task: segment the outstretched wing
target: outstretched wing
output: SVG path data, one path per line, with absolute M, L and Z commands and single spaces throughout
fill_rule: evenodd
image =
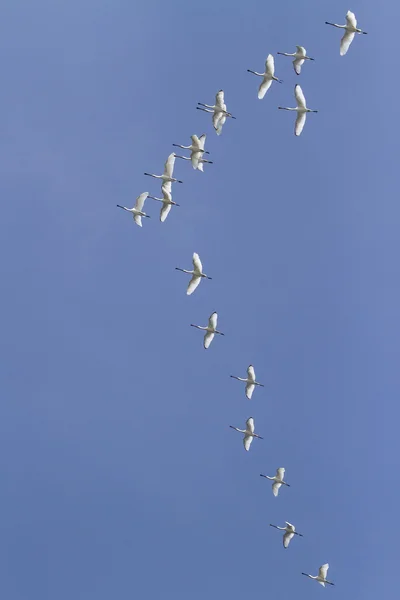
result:
M 326 579 L 329 567 L 329 565 L 330 564 L 326 563 L 319 568 L 319 577 L 323 579 Z
M 275 71 L 274 60 L 273 55 L 269 54 L 266 60 L 265 65 L 265 70 L 266 74 L 273 76 Z
M 306 119 L 306 113 L 304 112 L 298 112 L 295 124 L 295 135 L 298 136 L 302 133 Z
M 216 106 L 220 108 L 223 108 L 224 102 L 224 94 L 223 90 L 220 90 L 216 95 Z
M 288 533 L 288 532 L 284 534 L 283 539 L 283 544 L 284 548 L 286 548 L 288 547 L 290 542 L 294 536 L 295 534 L 292 532 Z
M 211 343 L 215 336 L 215 334 L 211 332 L 207 332 L 204 337 L 204 348 L 207 349 L 208 349 Z
M 218 317 L 217 312 L 213 312 L 209 318 L 208 327 L 214 329 L 216 329 L 217 325 L 217 321 Z
M 246 424 L 246 429 L 252 433 L 254 433 L 255 425 L 254 426 L 254 421 L 253 417 L 251 417 L 247 419 Z
M 202 272 L 202 264 L 199 256 L 197 253 L 193 253 L 192 261 L 195 272 L 199 273 L 200 275 Z
M 200 149 L 204 150 L 205 143 L 206 139 L 206 134 L 202 134 L 200 137 L 199 139 L 198 137 L 199 145 Z
M 220 112 L 220 117 L 217 124 L 216 131 L 217 135 L 221 135 L 223 126 L 225 123 L 227 118 L 225 114 L 221 113 Z
M 254 437 L 250 436 L 245 435 L 243 439 L 243 441 L 244 447 L 246 451 L 249 451 L 253 438 Z
M 298 46 L 296 46 L 297 50 L 297 54 L 304 56 L 306 56 L 306 49 L 304 47 L 296 45 Z
M 253 392 L 255 388 L 255 385 L 251 383 L 247 383 L 245 391 L 246 397 L 250 400 L 252 397 Z
M 167 177 L 172 177 L 175 161 L 175 155 L 176 154 L 172 153 L 168 156 L 166 163 L 165 161 L 164 170 L 164 175 L 169 176 Z
M 356 28 L 357 26 L 357 21 L 355 15 L 352 11 L 348 10 L 346 16 L 346 22 L 348 26 Z
M 191 156 L 191 163 L 194 169 L 199 169 L 200 165 L 202 166 L 202 163 L 199 163 L 199 162 L 202 157 L 203 152 L 201 151 L 192 151 Z
M 167 195 L 171 195 L 172 189 L 172 182 L 170 181 L 166 181 L 165 183 L 164 181 L 161 187 L 162 191 L 163 194 Z M 171 200 L 171 197 L 170 198 Z
M 248 369 L 247 370 L 248 379 L 252 380 L 250 381 L 254 381 L 256 380 L 255 371 L 253 365 L 249 365 Z
M 301 72 L 301 68 L 305 61 L 303 60 L 305 59 L 295 59 L 293 62 L 293 66 L 295 71 L 297 75 L 300 75 Z
M 341 40 L 340 47 L 340 55 L 342 56 L 346 55 L 347 52 L 354 38 L 355 34 L 354 32 L 350 32 L 346 30 Z
M 164 204 L 161 209 L 160 214 L 160 221 L 163 222 L 165 221 L 171 209 L 171 204 Z
M 301 87 L 297 84 L 295 87 L 295 96 L 297 103 L 298 108 L 306 109 L 306 101 Z
M 135 209 L 139 211 L 142 211 L 144 204 L 145 201 L 149 194 L 150 193 L 146 192 L 141 194 L 137 197 L 135 205 Z
M 140 227 L 142 227 L 142 219 L 141 215 L 133 214 L 133 218 L 136 224 Z
M 286 468 L 278 468 L 276 472 L 276 476 L 280 479 L 282 480 L 284 479 L 285 469 Z
M 260 85 L 258 93 L 258 99 L 263 99 L 267 91 L 268 91 L 272 84 L 272 80 L 270 79 L 264 79 Z
M 187 295 L 191 295 L 196 289 L 198 286 L 202 278 L 196 275 L 193 275 L 188 285 L 187 291 Z
M 224 115 L 225 114 L 219 111 L 214 111 L 213 116 L 212 118 L 213 122 L 214 129 L 218 132 L 219 125 L 221 120 Z
M 279 490 L 282 485 L 281 483 L 275 482 L 274 482 L 272 486 L 272 491 L 274 496 L 276 497 L 278 496 Z

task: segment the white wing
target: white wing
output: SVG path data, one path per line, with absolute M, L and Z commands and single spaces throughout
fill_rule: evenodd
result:
M 200 142 L 198 136 L 194 134 L 194 135 L 191 136 L 192 143 L 192 147 L 193 146 L 197 148 L 200 148 Z
M 200 162 L 198 164 L 197 170 L 202 171 L 200 172 L 204 172 L 203 164 L 204 163 Z
M 162 193 L 170 196 L 170 200 L 171 198 L 172 186 L 172 182 L 168 181 L 167 182 L 163 182 L 162 187 L 161 185 Z
M 175 161 L 175 157 L 174 153 L 171 153 L 168 157 L 164 167 L 164 175 L 169 176 L 167 177 L 172 177 L 174 166 Z
M 283 537 L 283 544 L 284 548 L 286 548 L 288 547 L 290 542 L 294 536 L 296 534 L 292 533 L 285 533 Z
M 255 371 L 253 365 L 249 365 L 248 369 L 247 370 L 248 379 L 252 380 L 250 381 L 255 381 L 256 379 L 255 375 Z
M 301 68 L 305 61 L 303 60 L 305 59 L 295 59 L 293 62 L 293 66 L 295 71 L 297 75 L 300 75 L 301 72 Z
M 150 193 L 146 192 L 141 194 L 137 197 L 135 205 L 135 209 L 139 211 L 142 211 L 144 204 L 145 201 L 149 194 Z
M 206 138 L 206 134 L 202 134 L 198 139 L 199 143 L 199 146 L 203 151 L 204 149 Z
M 212 119 L 213 121 L 213 125 L 215 130 L 218 131 L 219 126 L 220 122 L 221 121 L 223 116 L 225 116 L 224 113 L 218 111 L 214 111 Z
M 329 568 L 329 564 L 327 563 L 323 565 L 319 568 L 319 577 L 323 579 L 326 579 L 328 570 Z
M 138 226 L 142 227 L 142 220 L 141 215 L 133 214 L 133 218 L 135 222 Z
M 306 108 L 306 101 L 302 90 L 300 86 L 300 85 L 297 84 L 295 87 L 295 97 L 297 102 L 297 106 L 300 108 Z
M 247 383 L 245 393 L 246 393 L 246 397 L 250 400 L 252 397 L 253 392 L 255 388 L 255 385 L 251 383 Z
M 160 216 L 160 221 L 163 222 L 165 221 L 171 209 L 171 204 L 164 204 L 161 209 Z
M 270 79 L 264 79 L 261 84 L 259 88 L 258 95 L 258 99 L 263 99 L 267 91 L 268 91 L 272 84 L 272 80 Z
M 278 468 L 276 472 L 276 476 L 281 480 L 285 479 L 284 478 L 285 470 L 285 468 Z
M 217 322 L 218 316 L 216 312 L 213 312 L 209 318 L 208 327 L 213 329 L 215 330 L 217 326 Z
M 199 169 L 200 165 L 202 166 L 202 163 L 199 163 L 200 159 L 202 158 L 202 154 L 203 154 L 201 151 L 191 152 L 191 163 L 194 169 Z
M 202 278 L 196 275 L 193 275 L 188 285 L 187 291 L 187 295 L 191 295 L 196 289 L 198 286 Z
M 249 451 L 253 438 L 254 437 L 250 436 L 245 435 L 243 439 L 243 441 L 244 447 L 246 451 Z
M 204 337 L 204 348 L 207 349 L 208 349 L 211 343 L 214 338 L 215 334 L 211 332 L 207 332 Z
M 350 32 L 346 30 L 341 40 L 340 49 L 340 55 L 342 56 L 346 55 L 347 52 L 354 38 L 355 34 L 354 32 Z
M 255 426 L 254 425 L 254 419 L 251 417 L 247 419 L 246 424 L 246 429 L 252 433 L 254 433 Z
M 278 496 L 279 490 L 282 485 L 281 483 L 274 482 L 272 486 L 273 495 L 276 497 Z
M 266 60 L 265 65 L 265 70 L 266 74 L 273 76 L 274 74 L 275 69 L 274 64 L 274 59 L 272 55 L 270 54 L 269 54 Z
M 306 119 L 306 113 L 304 112 L 298 112 L 295 124 L 295 135 L 298 136 L 302 133 Z
M 224 108 L 224 94 L 223 90 L 220 90 L 216 95 L 216 106 L 220 108 Z
M 352 11 L 348 10 L 347 14 L 346 15 L 346 19 L 347 25 L 356 28 L 357 26 L 357 21 L 355 15 Z
M 292 524 L 288 522 L 285 522 L 289 529 L 290 528 L 294 533 L 295 529 L 295 526 Z
M 299 55 L 306 56 L 306 49 L 304 47 L 300 46 L 296 46 L 297 50 L 297 52 Z
M 199 273 L 202 273 L 202 264 L 199 256 L 197 253 L 193 253 L 192 263 L 193 263 L 194 270 Z
M 216 131 L 217 135 L 221 135 L 223 126 L 225 123 L 227 118 L 225 114 L 221 113 L 220 112 L 220 117 L 217 124 Z

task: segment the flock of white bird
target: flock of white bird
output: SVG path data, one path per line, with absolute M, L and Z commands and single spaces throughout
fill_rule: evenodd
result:
M 116 205 L 120 208 L 131 213 L 136 224 L 142 228 L 142 217 L 150 217 L 143 210 L 145 200 L 149 198 L 162 203 L 159 221 L 164 222 L 173 206 L 180 206 L 172 198 L 172 183 L 183 183 L 172 176 L 176 158 L 191 162 L 193 169 L 203 171 L 203 164 L 212 164 L 212 162 L 203 158 L 204 154 L 210 154 L 205 149 L 206 134 L 191 136 L 192 143 L 187 146 L 175 144 L 172 145 L 190 151 L 190 157 L 182 156 L 171 153 L 168 157 L 161 175 L 146 173 L 143 174 L 161 180 L 162 199 L 145 192 L 139 195 L 133 208 Z M 212 114 L 212 123 L 217 135 L 221 135 L 223 127 L 227 118 L 236 119 L 227 109 L 222 89 L 216 94 L 215 105 L 199 103 L 196 109 Z M 295 88 L 296 107 L 277 107 L 281 110 L 293 111 L 297 112 L 294 132 L 297 137 L 302 133 L 306 120 L 307 113 L 315 113 L 319 111 L 307 107 L 306 100 L 301 87 L 297 84 Z M 358 28 L 355 14 L 349 10 L 346 15 L 346 25 L 324 22 L 327 24 L 345 31 L 340 43 L 340 55 L 345 56 L 356 34 L 367 34 Z M 258 92 L 258 98 L 263 99 L 274 81 L 284 83 L 275 74 L 274 58 L 270 53 L 266 60 L 264 73 L 247 70 L 262 79 Z M 212 279 L 202 271 L 204 270 L 198 253 L 194 253 L 192 259 L 194 269 L 188 270 L 178 267 L 176 269 L 191 276 L 186 292 L 189 296 L 197 289 L 202 279 Z M 215 336 L 225 334 L 217 329 L 218 314 L 214 312 L 210 315 L 207 326 L 190 325 L 205 332 L 203 344 L 205 349 L 209 348 Z M 255 432 L 254 418 L 247 418 L 245 430 L 232 426 L 229 427 L 243 434 L 243 443 L 245 450 L 249 451 L 254 438 L 264 439 Z M 293 53 L 278 52 L 277 54 L 294 58 L 293 67 L 296 74 L 300 75 L 305 60 L 315 61 L 307 53 L 303 46 L 296 46 L 297 50 Z M 249 365 L 246 378 L 231 375 L 231 377 L 245 383 L 245 395 L 250 400 L 256 387 L 265 385 L 257 381 L 253 365 Z M 286 468 L 280 467 L 273 476 L 260 475 L 272 482 L 272 494 L 277 497 L 282 486 L 291 487 L 284 479 Z M 286 549 L 295 535 L 303 537 L 296 529 L 294 525 L 286 521 L 285 527 L 270 525 L 283 532 L 283 545 Z M 302 574 L 316 581 L 323 586 L 335 584 L 327 580 L 329 564 L 325 563 L 319 569 L 318 575 Z

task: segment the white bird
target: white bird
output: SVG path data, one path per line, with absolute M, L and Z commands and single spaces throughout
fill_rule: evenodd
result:
M 221 89 L 216 95 L 216 101 L 215 105 L 209 105 L 198 102 L 199 106 L 195 107 L 199 110 L 209 113 L 213 113 L 213 126 L 216 131 L 217 135 L 221 135 L 222 129 L 227 117 L 232 117 L 230 118 L 237 119 L 231 113 L 227 112 L 227 108 L 224 99 L 224 93 Z
M 331 582 L 326 579 L 327 573 L 329 568 L 329 564 L 327 563 L 326 563 L 319 568 L 319 572 L 317 576 L 313 576 L 309 574 L 303 573 L 302 574 L 308 577 L 317 581 L 325 588 L 325 584 L 333 585 L 335 584 Z
M 193 253 L 193 257 L 192 260 L 194 269 L 191 271 L 179 268 L 176 268 L 176 270 L 186 273 L 191 274 L 192 277 L 188 285 L 187 291 L 187 295 L 191 295 L 195 291 L 199 284 L 202 278 L 213 279 L 202 272 L 202 264 L 199 256 L 197 253 Z
M 305 60 L 309 60 L 313 61 L 316 59 L 307 56 L 305 47 L 296 45 L 297 51 L 294 53 L 289 53 L 277 52 L 277 54 L 290 57 L 294 57 L 293 64 L 294 69 L 297 75 L 300 75 L 302 65 L 304 64 Z
M 231 428 L 239 432 L 244 433 L 243 442 L 245 450 L 249 451 L 252 441 L 254 437 L 261 439 L 264 439 L 257 434 L 254 433 L 255 426 L 254 425 L 254 421 L 253 417 L 249 417 L 246 422 L 246 429 L 240 429 L 230 425 L 230 429 Z
M 165 221 L 170 211 L 172 206 L 181 206 L 172 200 L 172 196 L 171 191 L 172 186 L 171 182 L 165 182 L 162 188 L 163 198 L 159 198 L 149 195 L 148 198 L 151 199 L 162 202 L 163 206 L 161 207 L 160 216 L 160 221 L 163 222 Z
M 274 482 L 272 485 L 272 490 L 275 497 L 277 497 L 279 492 L 280 487 L 283 485 L 290 487 L 290 485 L 284 481 L 285 468 L 277 468 L 276 475 L 272 477 L 270 477 L 266 475 L 259 475 L 270 480 Z
M 254 368 L 252 365 L 249 365 L 247 372 L 247 378 L 243 378 L 231 375 L 230 377 L 246 383 L 245 393 L 247 398 L 250 400 L 252 396 L 255 386 L 259 386 L 264 387 L 264 385 L 256 381 L 256 378 Z
M 191 324 L 191 326 L 207 332 L 204 337 L 204 349 L 208 349 L 215 335 L 216 334 L 225 335 L 221 331 L 216 330 L 218 316 L 216 312 L 213 312 L 209 318 L 208 325 L 205 327 Z
M 295 111 L 297 112 L 297 116 L 295 126 L 295 135 L 298 136 L 300 135 L 303 129 L 306 119 L 306 113 L 311 112 L 317 113 L 318 111 L 307 108 L 305 98 L 300 85 L 297 84 L 295 87 L 295 97 L 298 105 L 294 108 L 282 107 L 277 107 L 282 110 Z
M 213 161 L 206 160 L 201 157 L 201 152 L 197 151 L 199 152 L 192 152 L 190 157 L 186 157 L 178 155 L 175 155 L 176 158 L 179 158 L 185 160 L 191 161 L 193 168 L 203 172 L 203 165 L 204 163 L 213 164 Z
M 288 548 L 290 542 L 294 536 L 295 535 L 299 535 L 297 536 L 303 537 L 303 534 L 299 533 L 295 531 L 295 526 L 288 522 L 284 522 L 286 523 L 286 527 L 281 527 L 274 525 L 270 524 L 270 526 L 275 528 L 279 530 L 285 531 L 284 535 L 283 536 L 283 545 L 285 549 Z
M 190 159 L 192 163 L 193 168 L 198 170 L 203 171 L 203 166 L 202 162 L 198 162 L 200 158 L 203 158 L 203 154 L 211 154 L 207 151 L 205 151 L 204 147 L 206 138 L 206 134 L 202 134 L 199 138 L 196 134 L 191 136 L 192 144 L 188 146 L 173 144 L 173 146 L 191 150 L 191 155 Z
M 148 196 L 148 192 L 144 192 L 137 197 L 135 205 L 132 209 L 119 205 L 116 206 L 124 210 L 132 213 L 134 221 L 138 226 L 142 227 L 142 222 L 141 218 L 146 217 L 150 218 L 151 217 L 142 211 L 145 201 Z
M 263 77 L 263 80 L 260 85 L 258 93 L 258 98 L 263 99 L 266 93 L 269 89 L 273 81 L 276 81 L 280 83 L 284 83 L 274 75 L 275 71 L 274 60 L 273 55 L 269 54 L 265 62 L 265 73 L 259 73 L 248 69 L 247 71 L 258 76 Z
M 164 171 L 162 175 L 157 175 L 148 173 L 144 173 L 145 175 L 160 179 L 162 180 L 162 187 L 164 187 L 165 183 L 170 182 L 176 182 L 183 183 L 183 182 L 172 177 L 174 167 L 175 159 L 175 154 L 171 153 L 168 157 L 165 163 L 164 167 Z
M 346 25 L 341 25 L 329 22 L 324 23 L 333 26 L 337 28 L 345 29 L 345 32 L 341 40 L 340 49 L 340 55 L 343 56 L 346 54 L 354 38 L 355 33 L 362 34 L 367 34 L 367 32 L 363 31 L 357 27 L 357 21 L 354 13 L 349 10 L 346 15 Z

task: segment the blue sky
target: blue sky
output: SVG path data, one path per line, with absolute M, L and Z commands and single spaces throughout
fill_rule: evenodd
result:
M 1 592 L 6 600 L 181 599 L 227 598 L 241 600 L 249 593 L 311 600 L 324 593 L 368 600 L 394 590 L 394 582 L 381 579 L 398 565 L 390 543 L 398 532 L 399 307 L 398 108 L 397 50 L 398 3 L 346 2 L 213 2 L 87 0 L 66 2 L 9 0 L 3 3 L 0 36 L 2 62 L 0 160 L 2 304 L 0 438 L 1 513 L 0 520 Z M 180 208 L 173 209 L 164 225 L 158 221 L 159 204 L 147 201 L 145 208 L 151 216 L 140 230 L 115 204 L 131 205 L 143 190 L 158 195 L 159 183 L 143 176 L 144 171 L 159 173 L 174 143 L 189 144 L 191 135 L 205 132 L 212 165 L 202 174 L 179 162 L 175 172 L 185 183 L 172 189 Z M 276 73 L 285 83 L 271 88 L 263 102 L 257 99 L 258 80 L 245 69 L 262 70 L 267 53 L 293 52 L 299 43 L 316 59 L 296 78 L 289 58 L 276 57 Z M 220 138 L 214 134 L 209 116 L 194 109 L 198 101 L 212 104 L 221 87 L 236 121 L 228 121 Z M 350 7 L 369 36 L 356 37 L 346 57 L 339 57 L 340 32 L 324 25 L 325 20 L 342 23 Z M 294 115 L 277 110 L 277 105 L 294 106 L 293 87 L 299 81 L 315 114 L 309 116 L 301 138 L 293 136 Z M 187 279 L 173 267 L 190 268 L 191 253 L 198 252 L 212 281 L 204 281 L 190 299 L 185 294 Z M 215 309 L 225 338 L 216 338 L 208 352 L 202 349 L 202 335 L 188 324 L 203 324 Z M 243 375 L 250 362 L 265 385 L 247 402 L 242 386 L 228 375 Z M 244 452 L 240 436 L 227 425 L 242 427 L 251 414 L 264 441 L 255 440 L 249 453 Z M 282 465 L 291 484 L 276 500 L 259 473 L 271 474 Z M 279 533 L 267 525 L 291 520 L 304 535 L 284 551 Z M 314 573 L 323 562 L 330 562 L 330 577 L 338 587 L 326 590 L 301 576 L 302 571 Z

